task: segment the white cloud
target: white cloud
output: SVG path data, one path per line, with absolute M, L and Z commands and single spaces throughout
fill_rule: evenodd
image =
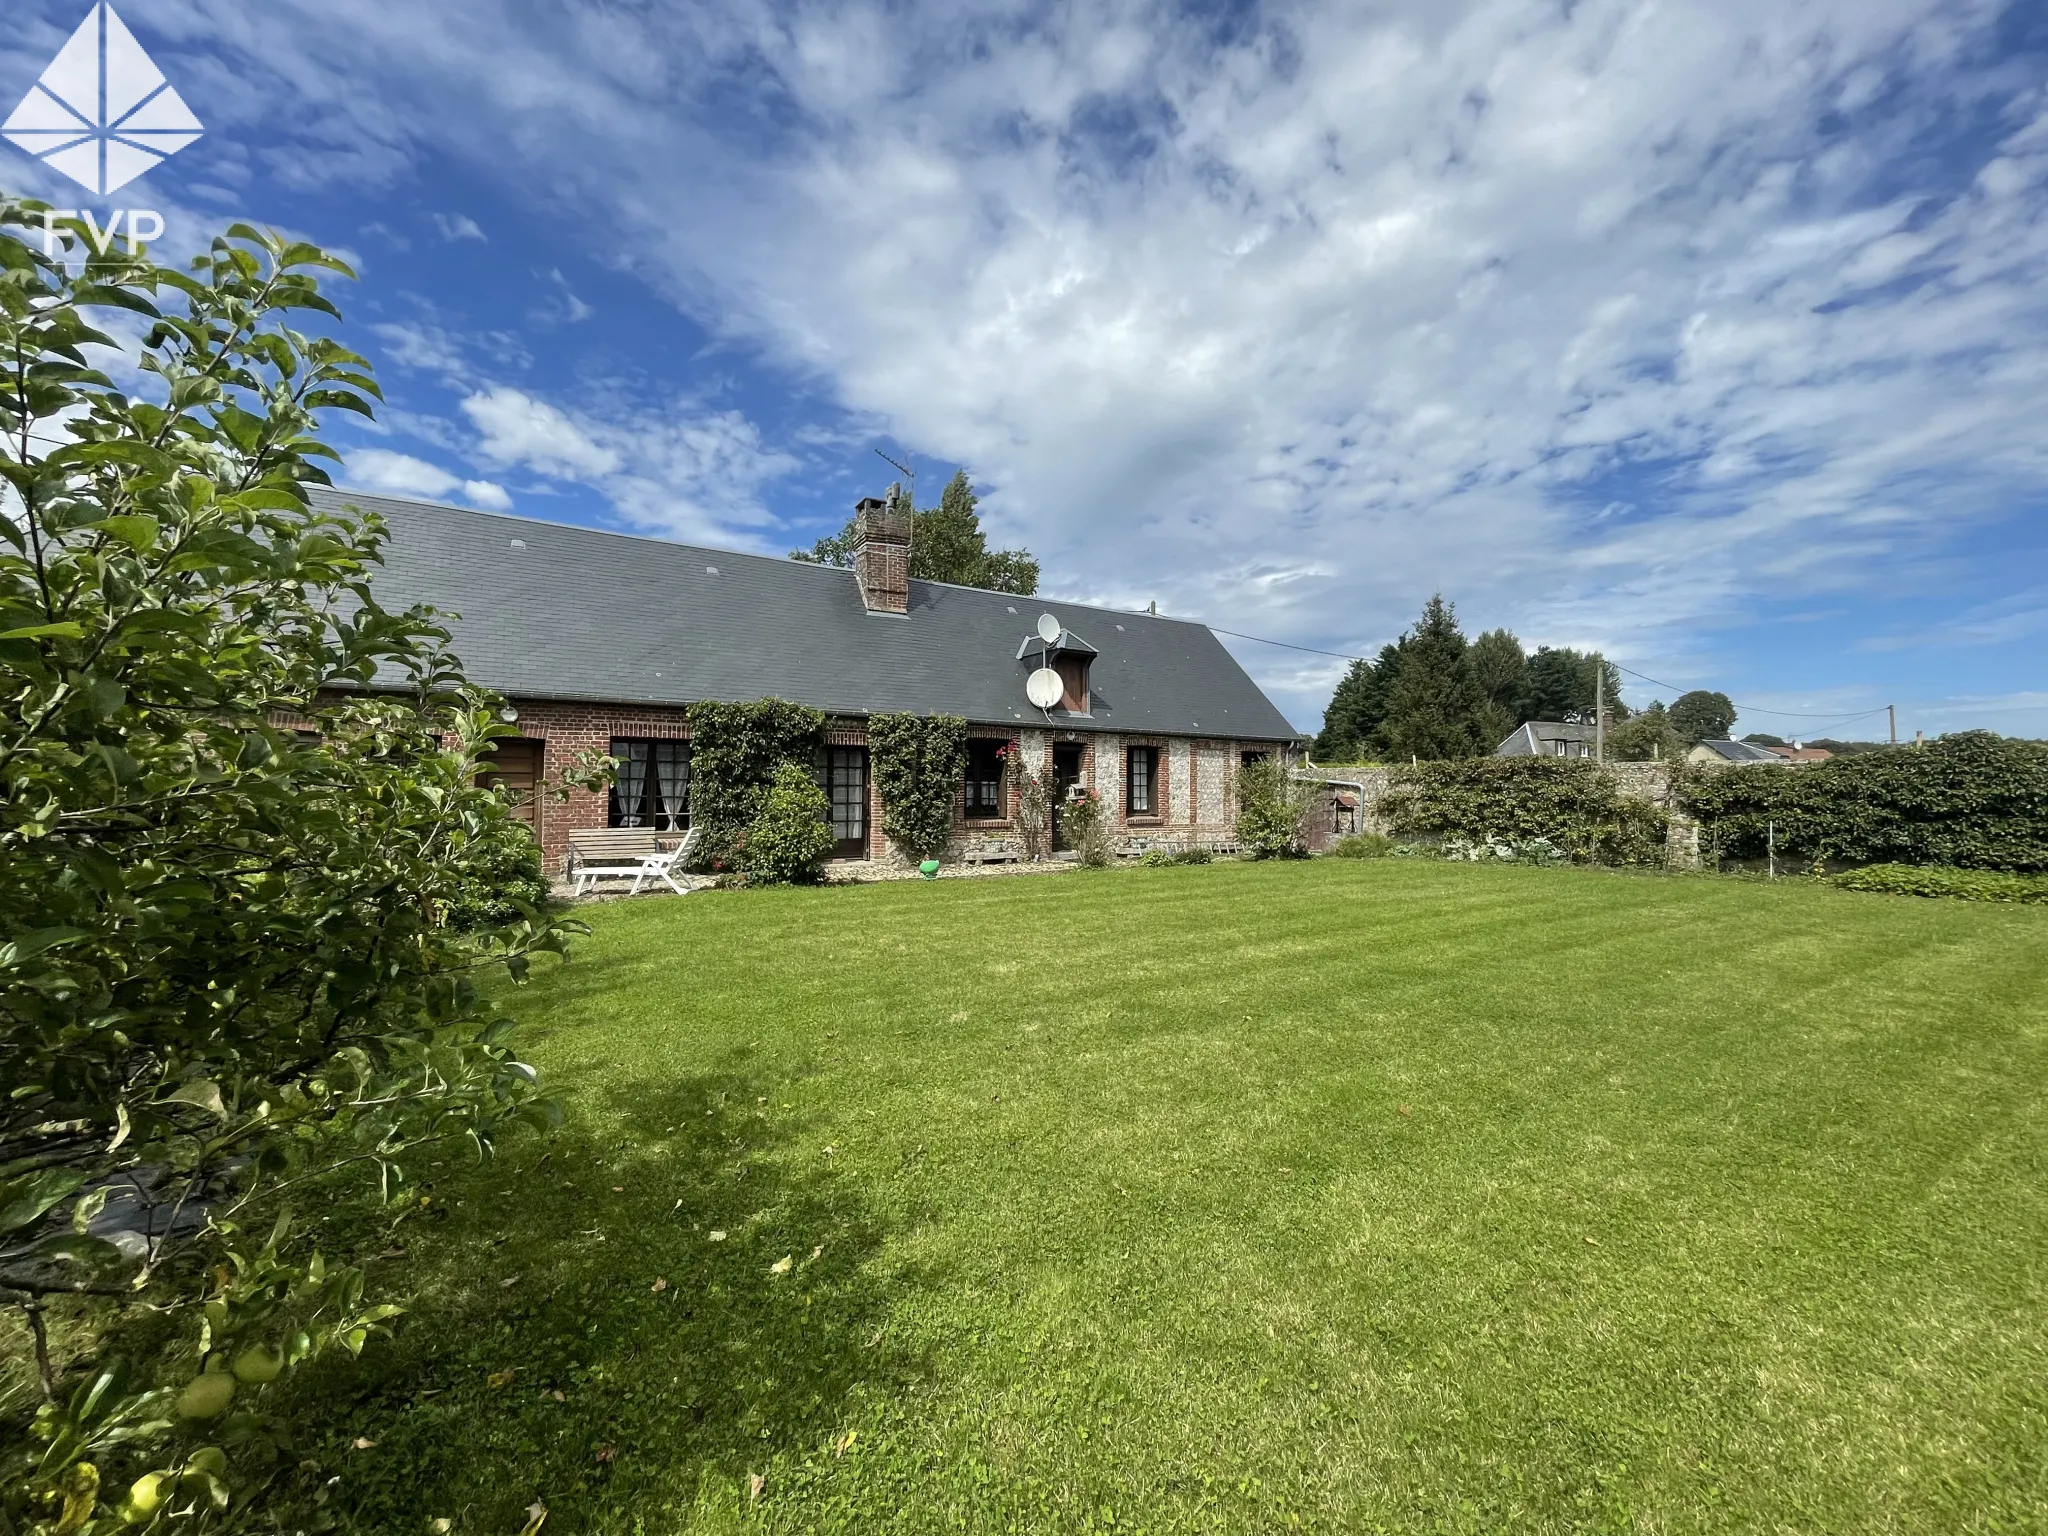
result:
M 709 410 L 683 399 L 662 410 L 648 410 L 615 398 L 574 414 L 511 386 L 496 384 L 464 398 L 461 407 L 479 433 L 478 451 L 491 462 L 525 468 L 552 478 L 591 485 L 605 493 L 627 520 L 639 526 L 694 539 L 758 542 L 750 533 L 774 522 L 760 504 L 762 487 L 797 466 L 794 459 L 765 445 L 757 426 L 736 410 Z
M 501 329 L 466 329 L 459 331 L 435 318 L 375 323 L 369 329 L 380 338 L 390 359 L 403 367 L 440 375 L 455 388 L 475 374 L 477 357 L 500 367 L 521 367 L 531 364 L 532 358 L 515 333 Z
M 618 472 L 624 463 L 618 451 L 597 442 L 591 432 L 554 406 L 509 386 L 492 386 L 462 400 L 462 408 L 480 434 L 480 452 L 497 462 L 526 467 L 547 475 L 570 479 L 600 479 Z
M 444 241 L 453 242 L 465 240 L 487 241 L 487 237 L 479 225 L 467 215 L 436 212 L 432 217 Z
M 545 324 L 561 323 L 576 324 L 588 320 L 595 312 L 594 308 L 574 292 L 559 269 L 550 269 L 549 278 L 559 294 L 558 300 L 546 302 L 533 313 L 533 318 Z
M 461 344 L 454 336 L 439 327 L 415 322 L 391 322 L 372 325 L 370 329 L 383 340 L 392 360 L 405 367 L 454 375 L 461 375 L 467 367 Z
M 428 462 L 398 452 L 374 448 L 353 450 L 347 455 L 343 481 L 349 487 L 403 497 L 446 500 L 452 497 L 467 505 L 486 510 L 505 511 L 513 504 L 505 488 L 488 480 L 466 479 Z

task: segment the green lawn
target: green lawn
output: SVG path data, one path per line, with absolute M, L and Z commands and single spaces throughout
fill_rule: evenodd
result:
M 321 1458 L 356 1529 L 514 1534 L 539 1499 L 548 1534 L 716 1531 L 2043 1531 L 2048 1511 L 2048 912 L 1704 879 L 1334 860 L 651 899 L 593 909 L 595 935 L 526 994 L 532 1056 L 572 1111 L 552 1149 L 528 1139 L 482 1173 L 449 1167 L 377 1283 L 418 1293 L 397 1337 L 315 1383 L 335 1421 Z

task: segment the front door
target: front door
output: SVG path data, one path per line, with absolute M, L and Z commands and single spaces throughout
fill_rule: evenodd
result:
M 538 792 L 542 769 L 543 741 L 529 738 L 500 738 L 492 744 L 492 750 L 484 759 L 478 775 L 479 787 L 501 787 L 506 793 L 513 815 L 538 837 Z
M 1081 782 L 1082 766 L 1082 746 L 1077 743 L 1054 743 L 1052 753 L 1053 846 L 1056 851 L 1066 849 L 1071 845 L 1066 841 L 1063 809 L 1070 790 Z
M 867 859 L 868 752 L 862 747 L 832 747 L 827 750 L 827 784 L 835 858 Z

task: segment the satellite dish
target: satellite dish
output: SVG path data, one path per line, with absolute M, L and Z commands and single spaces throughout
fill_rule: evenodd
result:
M 1063 626 L 1057 618 L 1048 613 L 1040 616 L 1037 622 L 1036 631 L 1039 637 L 1048 644 L 1056 642 L 1063 632 Z
M 1064 687 L 1060 674 L 1052 668 L 1045 667 L 1034 670 L 1027 679 L 1026 686 L 1027 697 L 1034 706 L 1042 709 L 1049 709 L 1063 697 Z

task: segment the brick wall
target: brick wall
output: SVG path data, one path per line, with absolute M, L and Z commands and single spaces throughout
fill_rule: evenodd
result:
M 511 701 L 519 714 L 515 726 L 522 737 L 544 741 L 541 769 L 542 784 L 552 784 L 581 752 L 608 753 L 613 738 L 689 739 L 685 710 L 673 708 L 518 699 Z M 608 817 L 608 793 L 571 789 L 560 804 L 543 795 L 537 808 L 540 840 L 549 869 L 560 870 L 566 860 L 569 831 L 605 827 Z

